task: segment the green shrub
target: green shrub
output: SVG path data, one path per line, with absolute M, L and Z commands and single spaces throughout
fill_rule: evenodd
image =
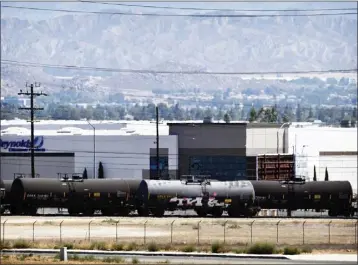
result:
M 0 250 L 4 249 L 8 249 L 11 248 L 11 245 L 9 241 L 4 241 L 6 242 L 0 242 Z
M 284 248 L 283 253 L 286 255 L 297 255 L 301 253 L 301 249 L 296 247 L 288 246 Z
M 234 253 L 239 254 L 243 254 L 247 253 L 247 249 L 245 248 L 237 248 L 239 249 L 235 249 L 234 252 Z
M 94 261 L 96 260 L 94 256 L 93 255 L 89 255 L 81 257 L 81 256 L 74 254 L 76 255 L 69 255 L 68 258 L 69 260 L 78 261 Z
M 163 246 L 162 249 L 166 251 L 173 249 L 171 248 L 173 247 L 169 244 L 167 244 Z
M 222 244 L 218 242 L 214 242 L 213 244 L 212 242 L 211 248 L 211 252 L 214 253 L 219 253 L 224 252 L 224 248 Z
M 159 251 L 158 250 L 158 246 L 153 242 L 151 242 L 148 246 L 148 251 L 153 252 Z
M 66 243 L 62 245 L 64 246 L 62 247 L 66 247 L 68 249 L 73 249 L 74 248 L 74 244 L 72 243 Z
M 17 240 L 14 242 L 12 247 L 15 248 L 21 249 L 21 248 L 25 249 L 26 248 L 30 248 L 31 246 L 30 242 L 26 241 L 22 239 L 18 239 L 20 240 Z
M 194 252 L 195 251 L 195 247 L 192 245 L 186 245 L 185 247 L 184 245 L 183 252 Z
M 126 261 L 121 257 L 107 257 L 103 259 L 103 262 L 110 263 L 123 263 Z
M 289 247 L 285 247 L 283 253 L 285 255 L 297 255 L 301 253 L 300 249 L 296 248 L 298 247 L 293 247 L 287 246 Z
M 116 243 L 112 245 L 112 250 L 116 251 L 120 251 L 124 250 L 124 245 L 120 243 Z
M 276 249 L 275 245 L 268 243 L 256 243 L 251 246 L 250 246 L 248 250 L 248 254 L 272 254 L 276 253 Z
M 96 241 L 96 242 L 91 243 L 90 248 L 92 250 L 107 250 L 107 246 L 105 242 L 100 241 Z
M 68 255 L 68 260 L 72 260 L 76 261 L 80 260 L 80 257 L 76 254 L 72 255 Z
M 311 253 L 312 252 L 312 248 L 308 246 L 303 246 L 305 247 L 301 248 L 301 252 L 304 253 Z
M 138 264 L 139 262 L 138 258 L 134 257 L 133 259 L 132 257 L 132 263 L 134 264 Z
M 126 246 L 126 250 L 128 251 L 132 251 L 137 249 L 137 244 L 133 242 L 131 243 Z

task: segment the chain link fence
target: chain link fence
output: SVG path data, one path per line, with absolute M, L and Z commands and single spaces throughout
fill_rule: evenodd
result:
M 4 220 L 1 224 L 1 241 L 20 239 L 35 241 L 56 241 L 65 242 L 77 240 L 94 241 L 113 241 L 125 243 L 132 242 L 139 244 L 145 244 L 151 242 L 162 244 L 210 244 L 214 242 L 220 242 L 230 244 L 249 244 L 259 242 L 268 242 L 278 244 L 301 245 L 310 244 L 357 244 L 357 220 L 318 220 L 314 219 L 298 220 L 279 219 L 263 220 L 253 220 L 247 219 L 243 220 L 205 219 L 176 219 L 168 218 L 156 219 L 152 218 L 148 219 L 113 218 L 84 220 L 80 218 L 75 219 L 52 220 L 44 221 L 40 219 L 35 219 L 24 222 L 11 220 Z

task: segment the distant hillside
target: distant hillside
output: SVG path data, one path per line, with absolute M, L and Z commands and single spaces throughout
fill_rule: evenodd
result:
M 321 70 L 347 68 L 357 68 L 357 19 L 353 16 L 248 18 L 199 18 L 177 17 L 139 17 L 108 15 L 72 15 L 72 14 L 41 21 L 32 21 L 13 18 L 2 18 L 1 23 L 2 59 L 58 64 L 121 68 L 168 70 L 245 71 Z M 22 86 L 25 79 L 48 82 L 47 89 L 55 82 L 59 86 L 68 84 L 64 80 L 54 81 L 53 76 L 78 75 L 86 79 L 91 75 L 99 75 L 100 79 L 96 80 L 99 89 L 104 86 L 110 91 L 126 88 L 143 90 L 163 87 L 175 89 L 188 87 L 217 88 L 236 87 L 240 81 L 237 77 L 220 76 L 156 75 L 93 73 L 86 73 L 63 70 L 10 67 L 3 69 L 3 83 L 8 84 L 2 92 L 7 93 L 11 92 L 13 87 Z M 89 82 L 89 86 L 95 85 Z

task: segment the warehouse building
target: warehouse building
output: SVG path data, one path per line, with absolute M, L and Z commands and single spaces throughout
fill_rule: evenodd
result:
M 74 173 L 82 174 L 86 168 L 88 178 L 98 177 L 99 162 L 102 164 L 105 178 L 148 178 L 157 176 L 157 172 L 155 124 L 143 122 L 139 124 L 130 124 L 126 123 L 118 124 L 119 129 L 115 128 L 108 130 L 103 129 L 87 130 L 77 127 L 63 127 L 56 130 L 51 129 L 49 123 L 46 130 L 35 130 L 35 165 L 37 177 L 48 177 L 55 178 Z M 20 127 L 9 127 L 1 131 L 1 179 L 11 179 L 22 174 L 28 176 L 31 172 L 30 141 L 30 131 L 26 126 Z M 177 166 L 177 140 L 175 136 L 169 136 L 165 125 L 161 125 L 159 133 L 164 135 L 160 137 L 160 173 L 165 177 L 175 177 Z M 93 123 L 96 129 L 101 125 Z
M 194 123 L 168 123 L 169 127 L 169 134 L 178 136 L 178 155 L 179 175 L 209 175 L 218 179 L 223 180 L 255 179 L 259 179 L 257 167 L 258 159 L 264 154 L 276 154 L 279 152 L 284 153 L 288 153 L 287 136 L 287 129 L 280 124 L 246 123 L 247 122 L 237 123 L 198 122 Z M 291 162 L 293 165 L 293 157 Z

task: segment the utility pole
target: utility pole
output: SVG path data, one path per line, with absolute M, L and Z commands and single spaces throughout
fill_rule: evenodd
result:
M 159 151 L 159 110 L 157 105 L 156 108 L 156 150 L 157 166 L 157 177 L 159 180 L 161 175 L 160 172 L 160 168 Z
M 36 83 L 28 85 L 28 83 L 26 83 L 26 87 L 30 87 L 30 92 L 27 91 L 23 93 L 21 89 L 19 94 L 18 92 L 18 95 L 23 95 L 30 96 L 30 108 L 21 107 L 20 110 L 30 110 L 31 116 L 30 122 L 31 122 L 31 171 L 31 177 L 35 179 L 35 175 L 34 150 L 34 111 L 37 110 L 43 110 L 43 108 L 35 108 L 34 105 L 34 97 L 37 96 L 47 96 L 47 94 L 41 92 L 39 93 L 34 93 L 34 86 L 36 87 L 40 87 L 40 83 Z

